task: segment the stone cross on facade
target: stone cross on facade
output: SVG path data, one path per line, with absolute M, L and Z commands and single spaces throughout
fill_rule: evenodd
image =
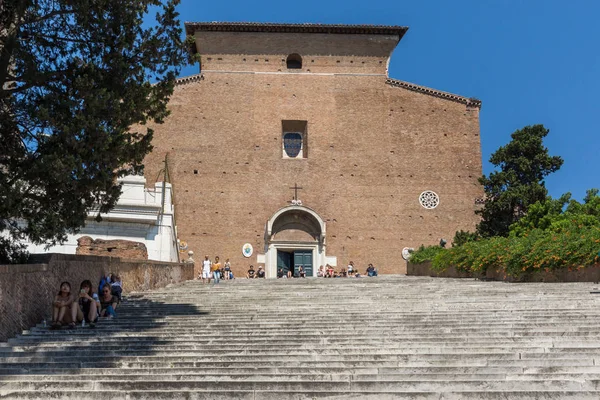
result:
M 303 188 L 298 186 L 296 182 L 294 187 L 290 187 L 289 189 L 294 189 L 294 197 L 292 201 L 291 202 L 292 205 L 302 205 L 302 201 L 298 199 L 298 190 L 304 189 Z

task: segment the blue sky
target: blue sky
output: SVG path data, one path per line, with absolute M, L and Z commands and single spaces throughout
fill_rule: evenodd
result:
M 551 130 L 545 142 L 551 155 L 560 155 L 566 161 L 561 169 L 547 178 L 546 184 L 552 197 L 556 197 L 569 191 L 580 201 L 588 188 L 599 187 L 600 135 L 598 120 L 600 113 L 600 37 L 600 2 L 579 0 L 568 2 L 553 0 L 411 1 L 314 1 L 243 1 L 231 0 L 226 2 L 182 0 L 179 9 L 181 21 L 228 21 L 306 23 L 373 24 L 409 26 L 408 31 L 392 56 L 389 73 L 390 77 L 469 97 L 476 97 L 484 101 L 480 116 L 484 174 L 488 174 L 493 169 L 488 160 L 492 152 L 509 142 L 511 133 L 526 125 L 541 123 Z M 182 76 L 197 73 L 198 66 L 182 70 Z

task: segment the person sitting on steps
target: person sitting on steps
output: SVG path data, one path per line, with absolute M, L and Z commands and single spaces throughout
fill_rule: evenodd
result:
M 370 263 L 366 271 L 367 276 L 372 277 L 376 277 L 377 275 L 377 271 L 374 267 L 373 264 Z
M 303 266 L 299 266 L 298 272 L 298 276 L 301 278 L 305 278 L 306 277 L 306 273 L 303 268 Z
M 111 289 L 110 285 L 106 284 L 103 288 L 99 299 L 101 308 L 100 309 L 100 316 L 102 317 L 113 318 L 117 316 L 115 311 L 117 307 L 118 302 L 118 298 L 111 293 Z
M 283 270 L 284 269 L 280 267 L 278 270 L 277 274 L 277 278 L 279 279 L 282 278 L 286 278 L 286 276 Z
M 323 265 L 322 264 L 319 268 L 319 269 L 317 273 L 317 277 L 325 277 L 325 273 Z
M 334 276 L 334 269 L 331 265 L 327 264 L 326 267 L 326 277 L 331 278 Z
M 92 283 L 88 279 L 81 282 L 79 296 L 77 313 L 73 320 L 78 322 L 85 321 L 93 329 L 98 319 L 98 312 L 100 305 L 98 294 L 93 292 L 92 287 Z M 110 288 L 110 284 L 106 284 L 104 285 Z M 70 327 L 74 327 L 74 323 L 72 323 Z
M 255 277 L 255 271 L 253 265 L 250 265 L 249 269 L 247 273 L 247 278 L 250 279 L 254 279 Z
M 256 278 L 263 279 L 266 277 L 265 274 L 265 272 L 262 266 L 259 266 L 256 274 Z
M 60 284 L 60 289 L 53 302 L 53 312 L 51 329 L 58 329 L 65 323 L 73 323 L 72 315 L 77 313 L 77 307 L 78 305 L 71 293 L 71 286 L 69 282 L 65 281 Z
M 118 298 L 119 302 L 119 304 L 122 300 L 122 282 L 120 276 L 115 274 L 113 277 L 113 280 L 110 285 L 111 285 L 111 293 Z

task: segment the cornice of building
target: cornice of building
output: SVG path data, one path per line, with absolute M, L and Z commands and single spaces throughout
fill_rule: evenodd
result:
M 409 90 L 453 101 L 464 104 L 469 107 L 481 108 L 482 104 L 481 100 L 474 98 L 468 98 L 454 94 L 437 90 L 423 86 L 407 82 L 389 78 L 385 80 L 387 84 L 393 87 L 400 87 Z
M 198 31 L 244 32 L 263 32 L 286 33 L 316 33 L 339 34 L 353 34 L 398 35 L 400 40 L 409 28 L 404 26 L 384 25 L 356 25 L 334 24 L 323 24 L 305 23 L 299 24 L 277 23 L 237 22 L 185 22 L 186 34 L 191 35 Z

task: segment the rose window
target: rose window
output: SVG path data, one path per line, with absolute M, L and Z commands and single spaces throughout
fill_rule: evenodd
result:
M 431 191 L 425 191 L 421 193 L 419 197 L 419 201 L 422 206 L 427 209 L 432 209 L 436 208 L 439 204 L 439 197 L 435 192 Z

